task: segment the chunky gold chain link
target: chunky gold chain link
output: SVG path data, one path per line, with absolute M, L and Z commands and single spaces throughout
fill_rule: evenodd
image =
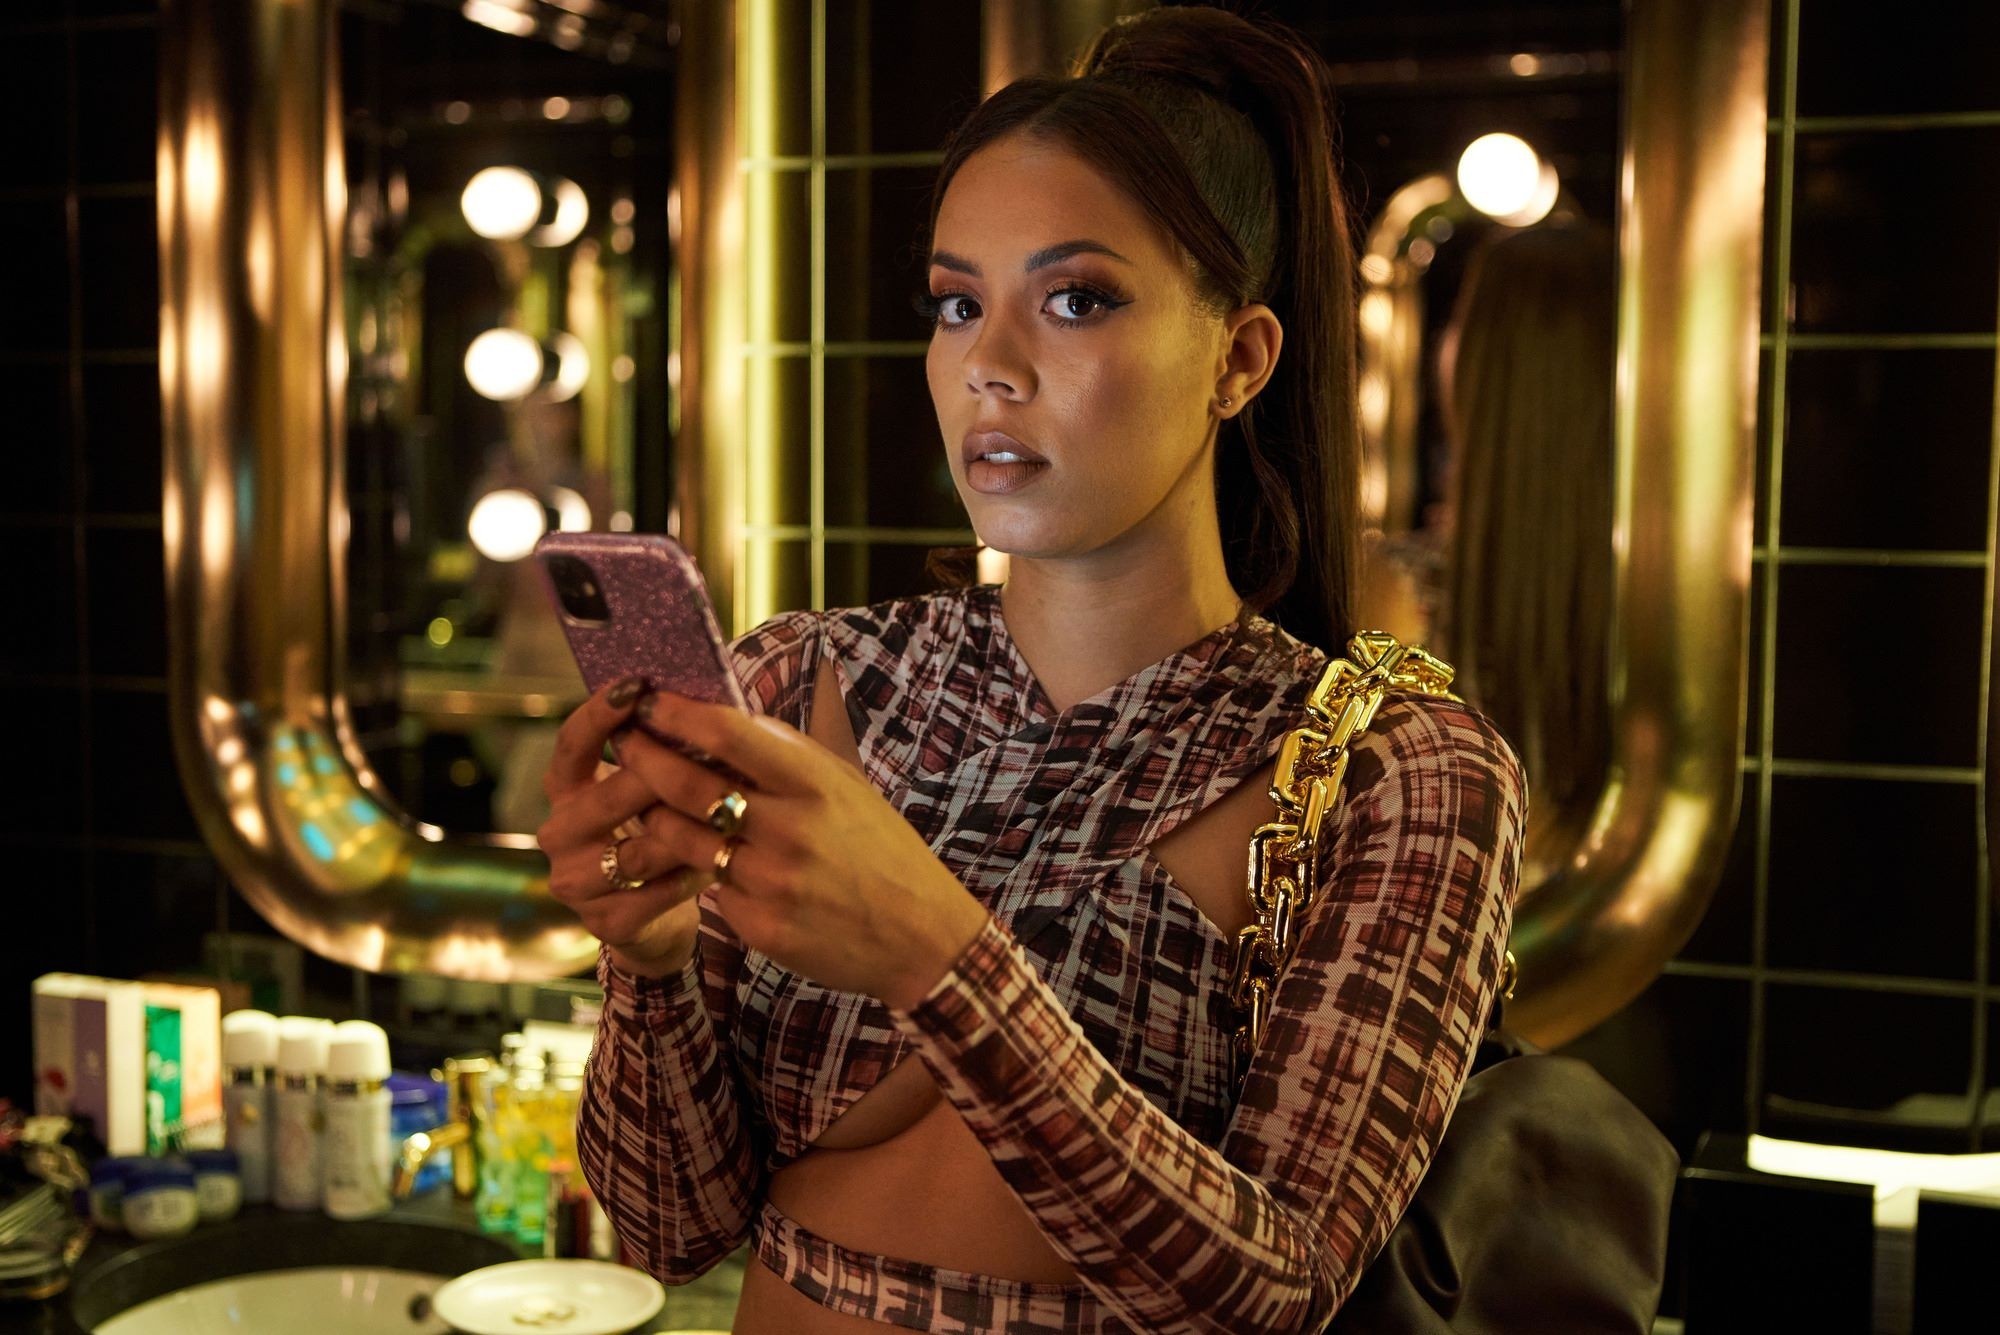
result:
M 1251 838 L 1248 859 L 1248 893 L 1258 921 L 1239 930 L 1232 955 L 1229 999 L 1238 1019 L 1232 1036 L 1236 1081 L 1239 1091 L 1264 1031 L 1276 985 L 1295 948 L 1294 927 L 1317 894 L 1323 819 L 1337 807 L 1354 737 L 1367 729 L 1388 690 L 1408 690 L 1452 699 L 1453 668 L 1420 647 L 1406 645 L 1384 632 L 1363 632 L 1350 639 L 1347 656 L 1330 661 L 1308 699 L 1308 722 L 1287 734 L 1280 745 L 1270 795 L 1280 810 L 1280 821 L 1260 826 Z M 1502 997 L 1512 997 L 1518 970 L 1514 955 L 1508 951 L 1501 983 Z

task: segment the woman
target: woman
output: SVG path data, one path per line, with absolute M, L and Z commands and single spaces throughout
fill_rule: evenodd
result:
M 572 716 L 547 776 L 552 887 L 602 939 L 606 1006 L 578 1133 L 584 1169 L 624 1239 L 664 1281 L 686 1281 L 750 1237 L 738 1332 L 1316 1330 L 1342 1301 L 1414 1192 L 1447 1121 L 1498 987 L 1526 798 L 1516 758 L 1484 717 L 1450 699 L 1395 693 L 1355 745 L 1323 879 L 1239 1098 L 1230 1058 L 1229 946 L 1254 915 L 1244 891 L 1245 845 L 1272 809 L 1270 760 L 1347 625 L 1355 521 L 1351 250 L 1333 171 L 1327 71 L 1302 42 L 1215 10 L 1176 7 L 1107 28 L 1068 80 L 1024 80 L 987 99 L 948 145 L 930 217 L 929 377 L 948 460 L 977 532 L 1012 559 L 1008 582 L 838 612 L 781 615 L 735 642 L 754 717 L 619 683 Z M 626 729 L 636 712 L 752 780 L 735 838 L 709 828 L 727 781 Z M 600 746 L 616 733 L 624 769 L 599 778 Z

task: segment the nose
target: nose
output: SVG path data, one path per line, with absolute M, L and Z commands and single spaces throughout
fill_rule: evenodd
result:
M 1014 401 L 1022 401 L 1032 397 L 1036 388 L 1036 377 L 1025 337 L 1003 317 L 987 311 L 965 350 L 961 368 L 967 387 L 976 396 L 996 395 Z

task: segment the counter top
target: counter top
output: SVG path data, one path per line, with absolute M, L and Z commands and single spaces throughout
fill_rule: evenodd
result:
M 350 1223 L 262 1206 L 246 1207 L 232 1220 L 201 1226 L 184 1238 L 145 1243 L 120 1235 L 97 1235 L 81 1258 L 67 1293 L 41 1302 L 0 1302 L 0 1335 L 86 1335 L 98 1323 L 153 1297 L 231 1275 L 340 1264 L 371 1265 L 436 1273 L 442 1278 L 530 1254 L 508 1237 L 480 1234 L 470 1202 L 457 1201 L 444 1189 L 398 1205 L 386 1216 Z M 642 1333 L 727 1329 L 732 1323 L 746 1252 L 741 1250 L 692 1284 L 668 1288 L 665 1309 Z

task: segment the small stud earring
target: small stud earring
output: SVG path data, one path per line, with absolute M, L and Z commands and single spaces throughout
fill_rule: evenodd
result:
M 1233 402 L 1232 396 L 1223 396 L 1220 401 L 1221 408 L 1228 408 Z

